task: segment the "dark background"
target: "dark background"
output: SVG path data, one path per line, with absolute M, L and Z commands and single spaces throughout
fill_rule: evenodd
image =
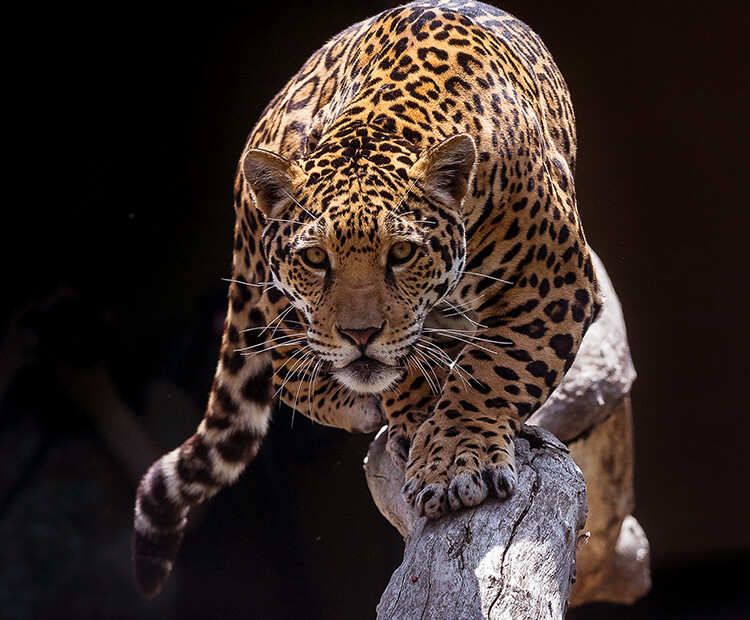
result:
M 392 2 L 267 3 L 264 9 L 207 2 L 199 9 L 136 9 L 126 4 L 85 11 L 62 5 L 13 13 L 5 24 L 13 55 L 5 95 L 12 167 L 2 215 L 3 266 L 0 449 L 0 613 L 5 617 L 148 617 L 372 618 L 381 591 L 400 560 L 401 540 L 371 504 L 360 466 L 369 438 L 313 427 L 304 419 L 279 415 L 259 459 L 241 480 L 197 514 L 167 589 L 150 607 L 138 598 L 129 567 L 129 541 L 135 466 L 145 458 L 137 442 L 119 457 L 87 403 L 103 373 L 161 450 L 174 447 L 190 434 L 201 414 L 217 357 L 220 320 L 232 252 L 232 176 L 246 136 L 266 103 L 313 50 L 345 26 L 392 6 Z M 637 516 L 652 545 L 654 593 L 632 609 L 594 608 L 576 617 L 741 617 L 750 610 L 747 587 L 740 577 L 750 559 L 747 375 L 748 242 L 748 11 L 741 2 L 536 2 L 508 0 L 499 5 L 531 25 L 548 45 L 571 88 L 579 129 L 578 197 L 588 239 L 606 265 L 623 305 L 638 379 L 634 387 Z

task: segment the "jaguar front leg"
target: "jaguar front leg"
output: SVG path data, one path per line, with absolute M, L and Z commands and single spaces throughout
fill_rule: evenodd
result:
M 447 374 L 441 364 L 436 364 L 421 358 L 418 364 L 414 362 L 408 366 L 404 377 L 395 389 L 383 395 L 382 405 L 388 424 L 388 434 L 386 448 L 394 463 L 403 470 L 407 464 L 412 442 L 418 430 L 429 416 L 432 408 L 439 396 L 439 392 Z
M 452 407 L 448 406 L 428 417 L 417 431 L 413 439 L 406 474 L 406 483 L 403 491 L 406 498 L 420 514 L 434 519 L 448 511 L 476 505 L 484 501 L 490 492 L 500 498 L 505 498 L 515 490 L 517 478 L 514 459 L 514 439 L 521 422 L 520 417 L 511 409 L 499 413 L 487 412 L 482 416 L 478 407 L 462 399 Z M 479 385 L 475 380 L 473 386 Z
M 573 257 L 568 277 L 563 270 L 561 277 L 563 284 L 540 303 L 536 289 L 520 291 L 507 284 L 501 292 L 497 288 L 477 310 L 480 323 L 485 326 L 474 341 L 465 347 L 447 378 L 440 398 L 433 412 L 418 429 L 412 442 L 404 489 L 405 497 L 420 514 L 435 519 L 448 511 L 479 504 L 490 494 L 503 498 L 514 492 L 517 479 L 513 443 L 521 424 L 545 401 L 572 363 L 584 334 L 595 314 L 598 301 L 589 259 L 584 257 L 585 267 L 579 274 L 574 266 L 579 263 Z M 517 276 L 529 278 L 533 269 Z

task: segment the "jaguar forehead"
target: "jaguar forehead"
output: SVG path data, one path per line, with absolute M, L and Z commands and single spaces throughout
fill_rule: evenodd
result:
M 340 192 L 335 177 L 315 184 L 305 190 L 302 197 L 306 206 L 298 203 L 293 219 L 300 222 L 292 236 L 292 248 L 299 249 L 321 244 L 337 251 L 348 250 L 361 251 L 378 248 L 381 242 L 410 241 L 418 243 L 423 242 L 430 227 L 435 225 L 437 221 L 416 220 L 413 210 L 405 214 L 404 210 L 410 208 L 404 199 L 408 188 L 380 183 L 376 175 L 370 175 L 366 178 L 356 177 Z M 420 214 L 425 207 L 421 205 Z

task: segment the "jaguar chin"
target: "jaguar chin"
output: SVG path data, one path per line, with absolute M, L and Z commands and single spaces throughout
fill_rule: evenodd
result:
M 390 366 L 372 357 L 362 356 L 339 369 L 332 369 L 332 373 L 339 382 L 351 390 L 358 393 L 381 393 L 395 384 L 403 375 L 403 368 L 399 366 Z

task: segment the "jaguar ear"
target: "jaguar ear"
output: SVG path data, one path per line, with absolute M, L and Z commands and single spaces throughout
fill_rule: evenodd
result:
M 245 179 L 252 190 L 256 207 L 266 216 L 269 216 L 287 202 L 292 200 L 294 175 L 300 171 L 298 166 L 292 161 L 271 152 L 259 149 L 248 149 L 245 154 L 242 161 L 242 169 Z
M 424 152 L 410 170 L 409 175 L 413 180 L 420 181 L 430 195 L 456 209 L 460 209 L 473 175 L 476 156 L 476 150 L 473 138 L 467 134 L 460 134 L 447 139 Z

